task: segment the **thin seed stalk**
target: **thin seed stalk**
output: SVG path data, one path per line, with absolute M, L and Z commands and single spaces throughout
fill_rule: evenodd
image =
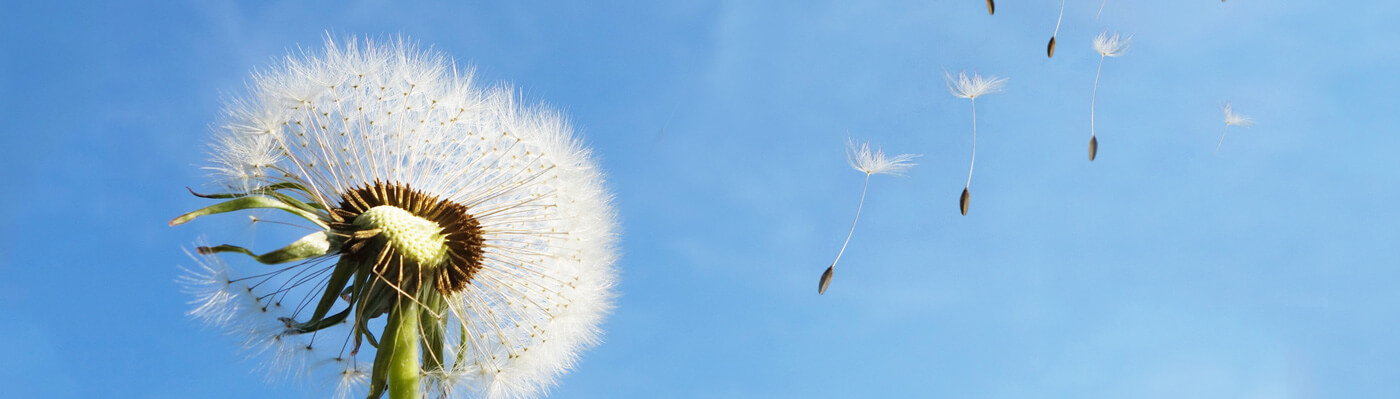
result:
M 970 183 L 972 176 L 973 169 L 975 165 L 976 139 L 976 121 L 975 102 L 975 98 L 971 99 L 972 105 L 972 153 L 969 168 L 969 172 L 967 181 L 965 185 L 965 189 L 970 188 Z
M 1225 129 L 1223 129 L 1222 134 L 1215 148 L 1214 152 L 1218 152 L 1218 150 L 1223 143 L 1223 139 L 1228 132 L 1228 129 L 1229 125 L 1227 122 Z
M 412 297 L 400 297 L 396 310 L 398 318 L 398 323 L 392 343 L 393 347 L 390 367 L 387 378 L 390 399 L 420 399 L 420 379 L 421 373 L 419 341 L 420 321 L 420 307 Z
M 834 266 L 838 263 L 840 258 L 843 254 L 852 236 L 860 215 L 866 195 L 868 189 L 868 185 L 871 174 L 868 172 L 863 187 L 860 201 L 852 225 L 844 242 L 835 259 L 829 267 L 823 274 L 819 281 L 819 295 L 823 295 L 829 285 L 831 277 L 834 272 Z
M 871 175 L 868 172 L 864 183 L 861 196 L 855 216 L 853 220 L 852 225 L 844 242 L 838 254 L 832 264 L 833 267 L 839 260 L 847 246 L 857 224 L 859 219 L 860 214 L 863 208 L 863 204 L 868 188 L 868 183 Z
M 1106 56 L 1102 55 L 1096 72 L 1093 89 L 1091 96 L 1091 138 L 1095 137 L 1094 115 L 1096 98 L 1097 87 L 1101 73 L 1103 63 Z

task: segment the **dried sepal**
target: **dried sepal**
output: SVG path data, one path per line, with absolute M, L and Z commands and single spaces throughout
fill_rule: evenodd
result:
M 287 201 L 300 202 L 289 198 L 285 199 L 276 199 L 264 196 L 245 196 L 229 200 L 178 216 L 169 222 L 169 226 L 176 226 L 190 221 L 198 217 L 215 214 L 258 208 L 266 208 L 282 210 L 303 218 L 325 228 L 327 224 L 322 220 L 323 216 L 305 209 L 309 207 L 303 203 L 299 206 L 291 204 Z

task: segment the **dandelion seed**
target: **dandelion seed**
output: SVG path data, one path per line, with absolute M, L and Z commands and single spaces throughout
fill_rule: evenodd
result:
M 182 224 L 201 216 L 258 208 L 276 209 L 301 218 L 314 232 L 278 250 L 259 255 L 237 245 L 199 246 L 195 258 L 201 266 L 180 279 L 194 299 L 191 316 L 241 337 L 249 352 L 272 354 L 267 369 L 336 384 L 340 397 L 356 391 L 370 398 L 418 398 L 426 394 L 518 399 L 539 395 L 576 362 L 579 352 L 598 343 L 600 322 L 612 305 L 615 217 L 599 171 L 562 116 L 540 107 L 522 107 L 510 87 L 483 89 L 448 59 L 400 40 L 389 44 L 355 40 L 337 44 L 327 39 L 325 52 L 297 54 L 270 70 L 256 75 L 247 98 L 229 105 L 226 124 L 215 133 L 211 170 L 229 193 L 196 195 L 225 201 L 175 218 L 170 225 Z M 262 265 L 227 267 L 220 254 L 246 254 Z
M 1223 107 L 1224 121 L 1226 125 L 1224 130 L 1215 150 L 1217 153 L 1230 126 L 1234 126 L 1247 127 L 1253 124 L 1253 120 L 1249 118 L 1234 112 L 1230 103 L 1226 103 Z
M 975 73 L 970 79 L 965 72 L 961 72 L 956 78 L 949 74 L 945 74 L 945 79 L 952 95 L 971 100 L 972 104 L 972 154 L 967 182 L 960 198 L 960 210 L 963 215 L 967 215 L 968 204 L 970 197 L 970 185 L 973 168 L 975 164 L 976 128 L 975 99 L 979 96 L 1001 92 L 1006 79 L 993 76 L 989 78 L 985 78 Z
M 1097 36 L 1093 41 L 1093 47 L 1101 56 L 1095 78 L 1093 92 L 1091 96 L 1091 139 L 1089 145 L 1089 160 L 1092 162 L 1096 157 L 1098 146 L 1094 124 L 1094 111 L 1096 100 L 1097 87 L 1102 69 L 1104 59 L 1107 57 L 1115 57 L 1120 56 L 1126 49 L 1132 38 L 1121 38 L 1119 34 L 1115 33 L 1111 36 L 1106 32 Z
M 909 154 L 903 154 L 888 158 L 881 149 L 871 150 L 869 143 L 856 144 L 853 140 L 848 140 L 847 147 L 847 156 L 849 164 L 856 170 L 866 174 L 866 178 L 862 190 L 861 197 L 853 223 L 843 244 L 834 261 L 824 272 L 819 280 L 819 295 L 824 294 L 828 287 L 834 272 L 834 266 L 838 263 L 852 236 L 860 215 L 867 190 L 870 176 L 878 174 L 901 175 L 915 165 L 912 160 L 921 155 Z

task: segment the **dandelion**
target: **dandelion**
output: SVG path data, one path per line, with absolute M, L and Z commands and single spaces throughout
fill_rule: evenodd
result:
M 1094 112 L 1097 87 L 1102 68 L 1103 62 L 1106 57 L 1116 57 L 1122 54 L 1126 49 L 1132 37 L 1124 39 L 1117 32 L 1110 36 L 1105 32 L 1097 36 L 1093 42 L 1093 47 L 1101 56 L 1100 62 L 1096 74 L 1093 91 L 1091 98 L 1091 139 L 1089 143 L 1089 159 L 1091 162 L 1095 159 L 1098 146 L 1094 129 Z
M 1247 127 L 1253 124 L 1253 120 L 1249 118 L 1234 112 L 1230 103 L 1226 103 L 1223 107 L 1225 128 L 1222 132 L 1222 135 L 1214 151 L 1217 152 L 1223 142 L 1223 139 L 1228 131 L 1228 127 L 1233 126 Z
M 989 78 L 985 78 L 975 73 L 970 79 L 965 72 L 961 72 L 955 79 L 951 74 L 944 74 L 951 93 L 955 96 L 972 100 L 972 155 L 969 167 L 969 175 L 960 199 L 960 210 L 963 215 L 967 214 L 970 198 L 970 183 L 975 160 L 976 127 L 975 104 L 975 99 L 983 95 L 1001 92 L 1006 79 L 993 76 Z
M 847 246 L 857 224 L 867 190 L 870 176 L 877 174 L 901 175 L 907 170 L 915 165 L 910 161 L 921 155 L 903 154 L 888 158 L 881 149 L 872 150 L 867 142 L 857 146 L 853 140 L 848 140 L 847 147 L 847 156 L 849 164 L 856 170 L 867 174 L 862 190 L 861 198 L 850 230 L 836 258 L 820 277 L 818 291 L 819 295 L 824 294 L 828 287 L 834 272 L 834 268 Z
M 521 107 L 509 87 L 482 88 L 441 54 L 421 50 L 402 40 L 390 43 L 354 40 L 339 44 L 327 39 L 325 52 L 294 54 L 274 68 L 255 75 L 248 97 L 231 105 L 212 145 L 212 173 L 229 193 L 196 195 L 225 201 L 175 218 L 172 227 L 206 215 L 259 208 L 276 209 L 314 232 L 278 250 L 260 254 L 235 245 L 198 246 L 197 267 L 180 279 L 193 298 L 191 316 L 242 338 L 246 350 L 267 356 L 266 369 L 333 384 L 340 397 L 357 391 L 369 398 L 473 397 L 516 398 L 539 396 L 576 363 L 580 351 L 599 342 L 599 325 L 612 303 L 615 217 L 599 171 L 562 116 L 541 107 Z M 216 254 L 246 254 L 257 262 L 232 268 Z

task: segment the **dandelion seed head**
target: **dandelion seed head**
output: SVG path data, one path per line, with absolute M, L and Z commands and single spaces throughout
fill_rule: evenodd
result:
M 1111 35 L 1107 32 L 1103 32 L 1094 38 L 1093 43 L 1093 48 L 1103 56 L 1114 57 L 1120 56 L 1128 47 L 1131 41 L 1131 37 L 1123 37 L 1116 32 Z
M 964 70 L 955 77 L 950 74 L 945 73 L 945 79 L 950 92 L 957 97 L 972 99 L 984 95 L 998 93 L 1003 91 L 1003 87 L 1007 79 L 994 76 L 985 78 L 979 74 L 974 73 L 970 78 Z
M 879 174 L 900 175 L 917 164 L 910 162 L 921 155 L 915 154 L 903 154 L 891 157 L 887 157 L 881 148 L 872 149 L 868 142 L 858 144 L 852 140 L 848 139 L 847 148 L 847 155 L 848 163 L 856 170 L 870 175 Z
M 442 369 L 425 371 L 430 388 L 474 397 L 521 398 L 541 394 L 578 361 L 580 352 L 599 343 L 601 321 L 612 308 L 617 218 L 596 163 L 565 117 L 544 106 L 521 104 L 513 88 L 503 85 L 484 87 L 475 82 L 471 70 L 402 39 L 385 42 L 353 39 L 343 42 L 327 41 L 323 50 L 303 50 L 254 75 L 246 96 L 230 102 L 212 141 L 209 169 L 219 184 L 236 195 L 255 195 L 290 184 L 304 189 L 303 199 L 327 223 L 332 252 L 288 265 L 231 267 L 215 256 L 195 256 L 200 263 L 180 280 L 194 299 L 192 316 L 242 339 L 246 351 L 274 374 L 333 381 L 340 393 L 362 384 L 376 351 L 353 332 L 360 321 L 379 327 L 387 306 L 373 303 L 356 304 L 334 291 L 330 314 L 357 307 L 343 322 L 313 328 L 301 326 L 317 306 L 339 256 L 397 253 L 374 277 L 410 293 L 415 285 L 433 283 L 446 302 L 432 321 L 446 331 L 442 353 L 427 351 L 422 355 L 442 363 Z M 349 238 L 352 232 L 364 232 L 367 238 Z
M 1227 125 L 1245 127 L 1249 126 L 1253 124 L 1253 120 L 1245 116 L 1235 113 L 1230 103 L 1227 103 L 1223 106 L 1224 120 Z

